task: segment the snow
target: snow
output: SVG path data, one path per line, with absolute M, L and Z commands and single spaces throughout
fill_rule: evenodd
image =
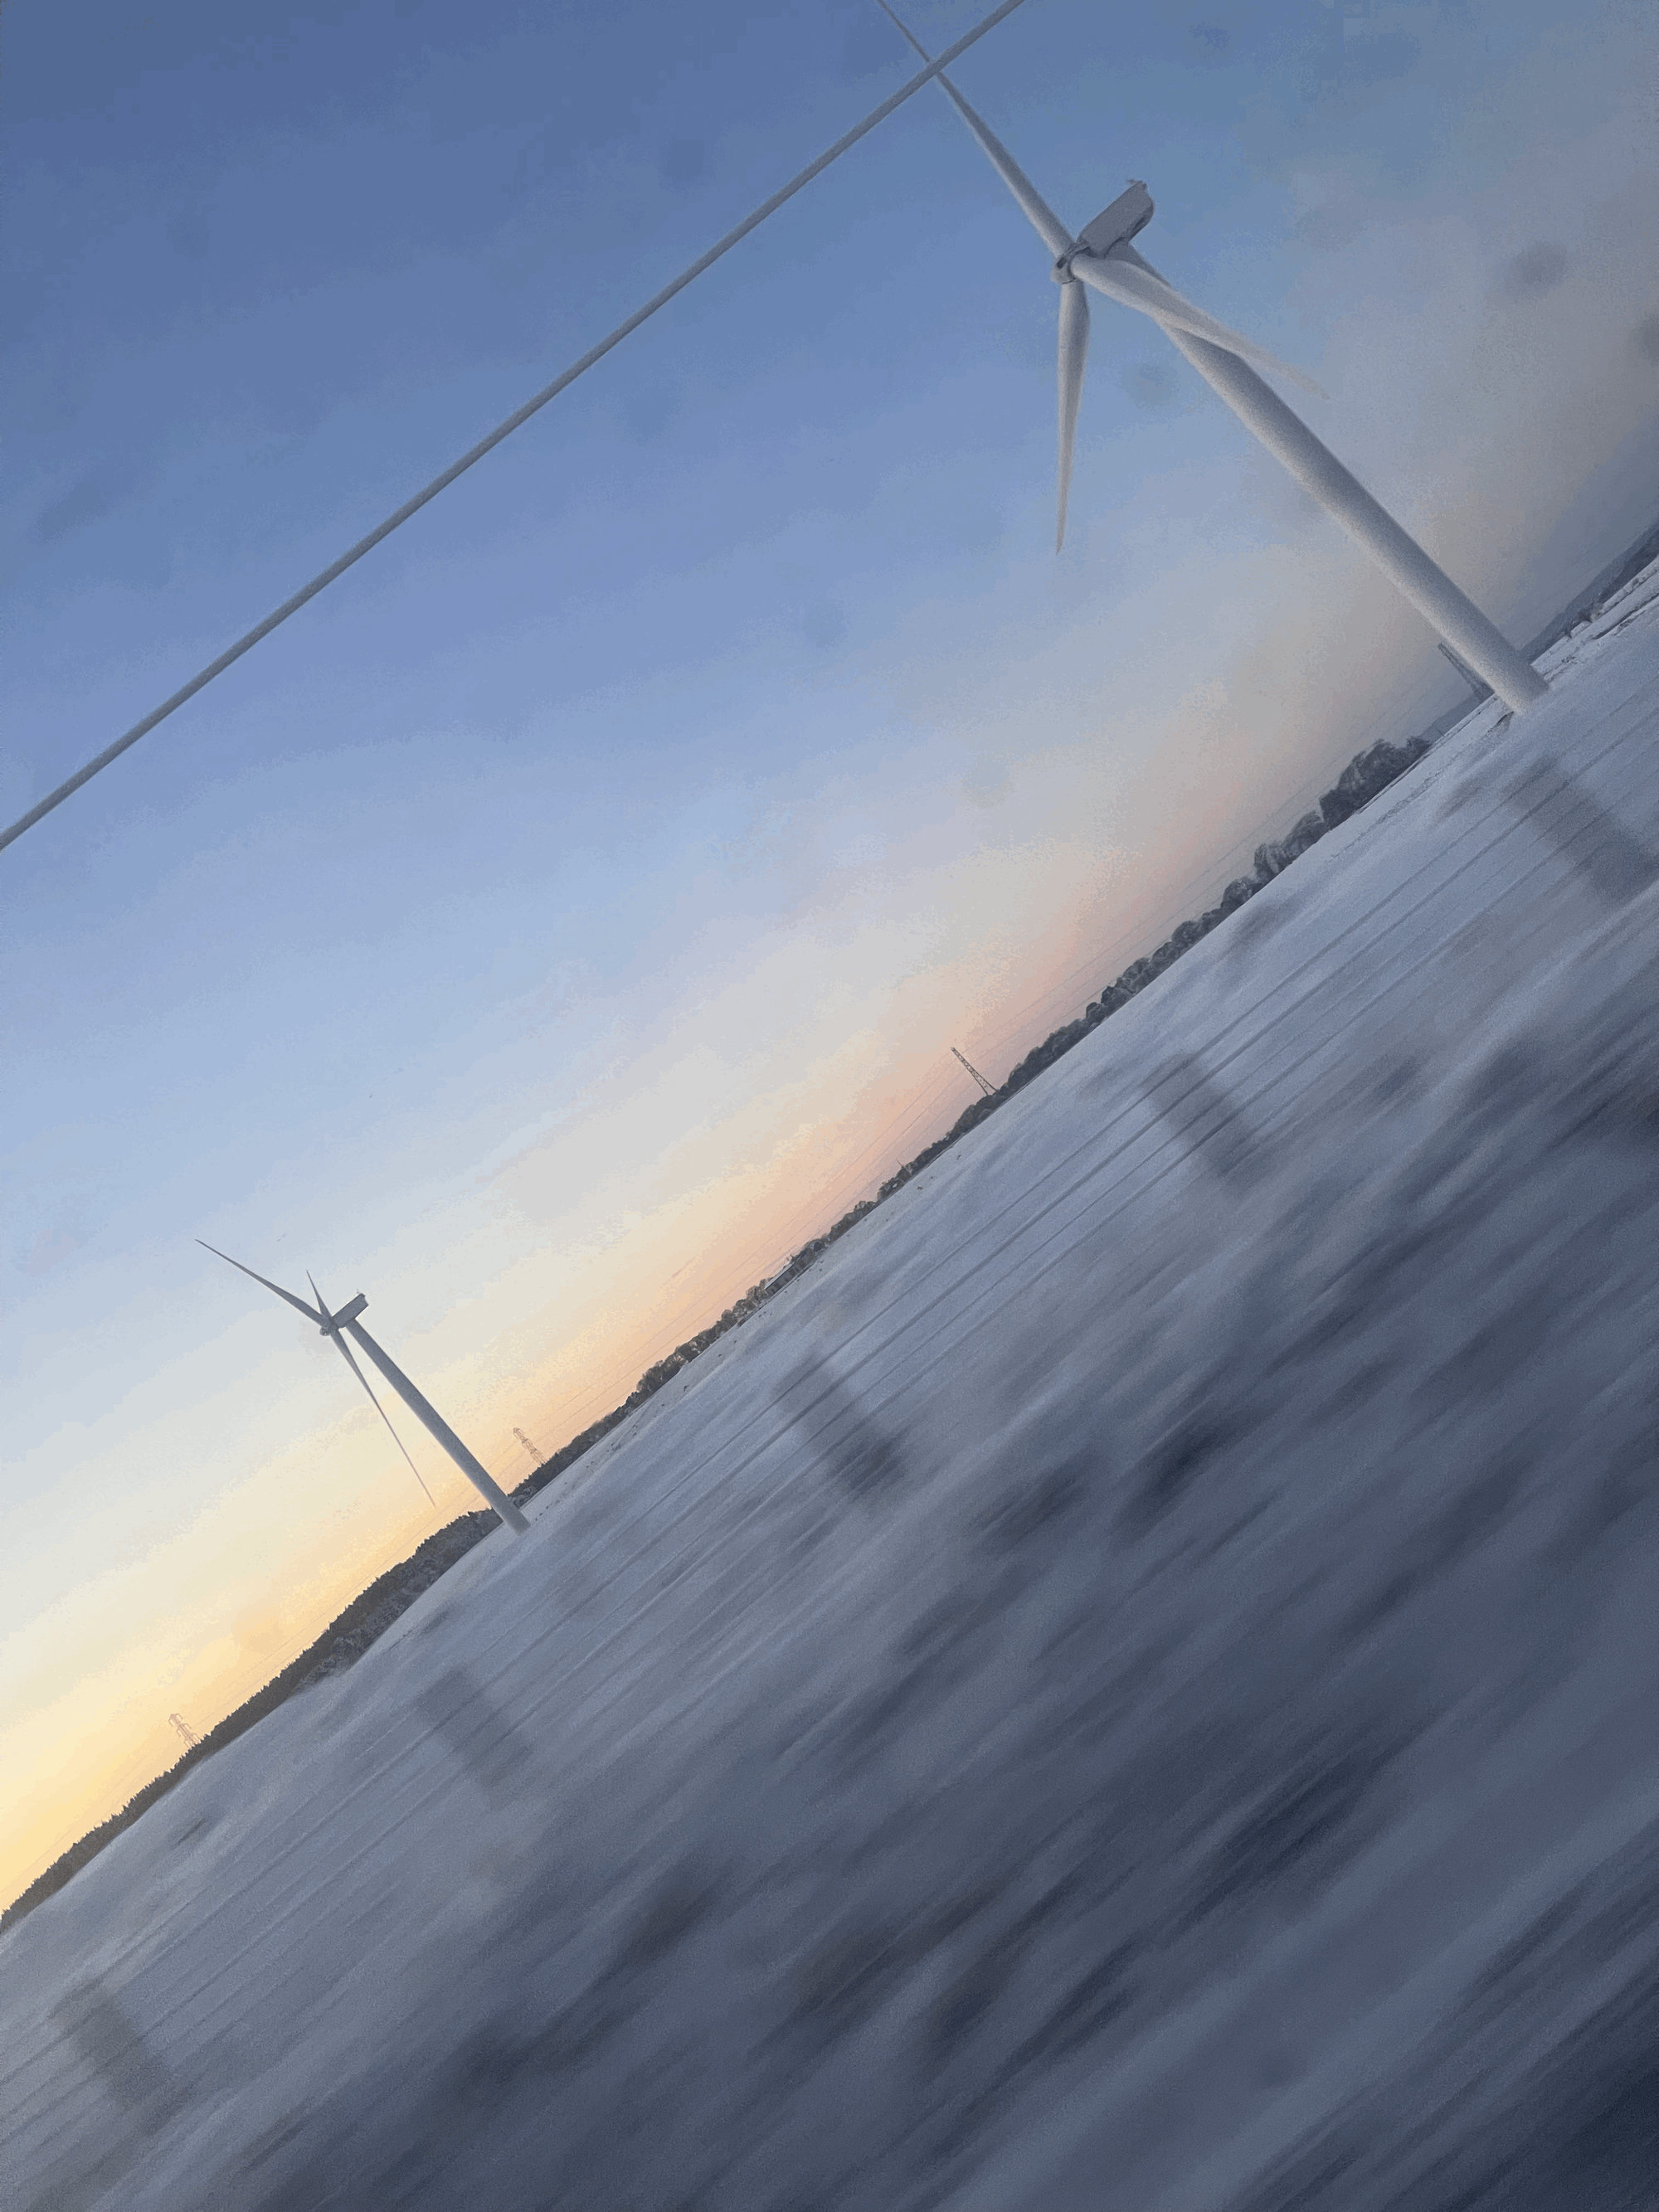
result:
M 843 2208 L 848 2212 L 1360 2212 L 1386 2204 L 1580 2209 L 1658 2202 L 1650 2103 L 1659 1940 L 1659 1414 L 1652 1350 L 1659 1313 L 1659 1000 L 1656 995 L 1659 568 L 1545 657 L 1552 697 L 1514 722 L 1492 702 L 685 1371 L 530 1507 L 531 1535 L 481 1542 L 345 1674 L 305 1692 L 201 1768 L 0 1942 L 0 2146 L 15 2212 L 266 2212 Z

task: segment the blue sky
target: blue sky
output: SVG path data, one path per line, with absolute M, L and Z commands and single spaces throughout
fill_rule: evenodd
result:
M 1369 738 L 1419 727 L 1457 692 L 1425 633 L 1145 323 L 1097 302 L 1066 552 L 1054 558 L 1053 291 L 1042 250 L 939 95 L 927 91 L 288 626 L 0 858 L 9 1091 L 3 1149 L 5 1770 L 25 1811 L 8 1860 L 23 1880 L 170 1757 L 169 1705 L 209 1725 L 432 1524 L 430 1509 L 323 1343 L 197 1248 L 199 1235 L 282 1279 L 370 1292 L 369 1319 L 498 1473 L 527 1473 L 514 1425 L 550 1450 L 949 1121 L 972 1096 L 952 1042 L 994 1077 L 1226 879 Z M 76 15 L 12 0 L 0 140 L 7 491 L 0 536 L 9 711 L 0 817 L 21 813 L 539 386 L 909 74 L 902 45 L 871 0 L 808 7 L 94 6 Z M 1029 0 L 957 72 L 1050 200 L 1078 226 L 1140 175 L 1158 205 L 1144 250 L 1184 290 L 1322 381 L 1306 416 L 1517 638 L 1659 513 L 1652 12 L 1632 4 L 1219 4 L 1119 10 Z M 914 27 L 938 47 L 974 17 L 927 3 Z M 410 1435 L 447 1515 L 471 1493 Z

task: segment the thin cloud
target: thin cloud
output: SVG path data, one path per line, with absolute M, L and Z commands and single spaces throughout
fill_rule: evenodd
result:
M 1499 286 L 1504 296 L 1516 301 L 1534 298 L 1554 289 L 1564 280 L 1570 263 L 1565 247 L 1553 241 L 1537 241 L 1505 261 L 1500 271 Z
M 118 495 L 112 483 L 98 477 L 86 477 L 41 511 L 31 528 L 30 536 L 36 544 L 45 548 L 58 544 L 103 516 L 113 507 Z

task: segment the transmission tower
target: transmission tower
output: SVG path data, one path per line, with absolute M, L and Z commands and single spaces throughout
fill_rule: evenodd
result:
M 514 1435 L 530 1455 L 535 1467 L 539 1469 L 544 1462 L 544 1456 L 522 1429 L 515 1427 L 514 1431 Z
M 173 1727 L 188 1747 L 195 1747 L 200 1741 L 179 1713 L 173 1711 L 168 1717 Z
M 952 1045 L 951 1051 L 978 1085 L 982 1094 L 987 1097 L 994 1096 L 994 1086 Z

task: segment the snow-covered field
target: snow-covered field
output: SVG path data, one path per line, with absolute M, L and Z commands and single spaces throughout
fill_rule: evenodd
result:
M 0 1942 L 0 2197 L 10 2212 L 917 2212 L 1603 2211 L 1659 2204 L 1659 599 L 1653 571 L 1542 664 L 1559 689 L 1522 721 L 1486 707 L 676 1381 L 531 1507 L 532 1534 L 486 1539 L 365 1656 L 206 1764 Z

